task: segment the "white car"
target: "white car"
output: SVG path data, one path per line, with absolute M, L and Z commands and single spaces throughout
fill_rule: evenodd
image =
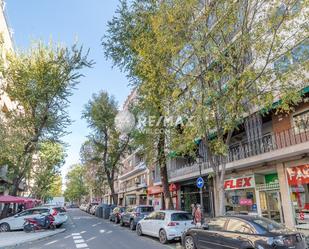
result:
M 159 238 L 160 242 L 163 244 L 167 243 L 170 240 L 177 239 L 181 239 L 182 234 L 188 229 L 195 226 L 193 223 L 193 219 L 191 214 L 187 212 L 182 211 L 168 210 L 162 211 L 155 211 L 151 213 L 146 217 L 138 222 L 136 230 L 138 235 L 140 236 L 144 234 Z
M 68 217 L 66 211 L 63 207 L 35 207 L 37 208 L 33 208 L 25 210 L 11 217 L 5 218 L 0 220 L 0 231 L 4 231 L 17 230 L 23 229 L 23 226 L 25 222 L 25 218 L 32 218 L 37 217 L 44 214 L 49 213 L 55 218 L 54 225 L 55 223 L 56 227 L 60 227 L 63 223 L 67 221 Z

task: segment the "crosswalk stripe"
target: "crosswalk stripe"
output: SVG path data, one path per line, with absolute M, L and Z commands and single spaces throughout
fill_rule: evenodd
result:
M 76 248 L 85 248 L 89 246 L 85 243 L 81 244 L 76 244 Z
M 75 240 L 73 241 L 77 244 L 80 243 L 84 243 L 85 242 L 84 239 L 78 239 L 80 240 Z
M 81 234 L 79 233 L 72 233 L 72 236 L 79 235 Z
M 82 236 L 73 236 L 73 239 L 82 239 Z

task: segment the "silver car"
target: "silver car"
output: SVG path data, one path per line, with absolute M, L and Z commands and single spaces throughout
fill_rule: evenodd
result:
M 54 206 L 52 207 L 38 207 L 25 210 L 11 217 L 5 218 L 0 220 L 0 231 L 4 231 L 19 230 L 23 229 L 23 226 L 25 222 L 25 218 L 32 218 L 37 217 L 43 214 L 51 214 L 55 219 L 54 223 L 56 227 L 60 227 L 62 224 L 66 222 L 68 218 L 66 210 L 62 207 L 58 207 Z
M 194 227 L 193 220 L 191 213 L 186 212 L 182 211 L 168 210 L 160 211 L 155 211 L 150 214 L 146 217 L 138 222 L 136 229 L 139 236 L 144 235 L 142 234 L 148 235 L 159 238 L 160 242 L 163 244 L 167 243 L 170 240 L 177 239 L 181 239 L 183 233 L 188 229 Z

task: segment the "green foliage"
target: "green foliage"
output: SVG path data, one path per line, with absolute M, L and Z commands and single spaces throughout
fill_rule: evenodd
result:
M 33 169 L 30 175 L 30 177 L 33 182 L 33 187 L 31 191 L 37 198 L 45 200 L 49 197 L 53 197 L 53 194 L 61 194 L 61 190 L 62 186 L 61 177 L 59 174 L 60 167 L 64 164 L 64 160 L 66 155 L 63 146 L 60 144 L 47 141 L 39 144 L 39 150 L 37 154 L 36 158 L 33 163 L 34 163 Z
M 5 59 L 1 65 L 1 72 L 7 83 L 1 85 L 1 90 L 5 91 L 14 102 L 14 108 L 6 113 L 4 119 L 0 119 L 0 137 L 2 144 L 0 151 L 1 158 L 0 164 L 8 164 L 10 173 L 14 183 L 10 194 L 16 194 L 18 185 L 31 170 L 33 165 L 32 161 L 33 155 L 38 149 L 38 144 L 45 140 L 55 141 L 59 140 L 66 132 L 66 128 L 71 122 L 67 110 L 69 103 L 69 99 L 79 80 L 83 75 L 79 72 L 82 68 L 91 66 L 92 62 L 87 60 L 87 53 L 83 56 L 83 50 L 75 45 L 70 48 L 50 43 L 47 45 L 39 42 L 32 45 L 28 51 L 11 52 L 5 52 Z
M 66 177 L 66 188 L 64 194 L 66 200 L 73 201 L 79 201 L 80 203 L 81 198 L 87 194 L 87 189 L 85 185 L 85 168 L 81 165 L 76 164 L 78 165 L 72 165 L 71 168 Z
M 115 118 L 118 112 L 117 107 L 117 103 L 113 96 L 109 96 L 107 92 L 102 92 L 97 95 L 93 95 L 92 99 L 87 104 L 83 112 L 82 117 L 86 119 L 92 131 L 87 140 L 82 146 L 80 154 L 83 164 L 92 169 L 94 174 L 95 178 L 89 176 L 89 185 L 96 193 L 101 193 L 101 188 L 105 179 L 114 197 L 114 203 L 117 203 L 117 200 L 114 189 L 114 183 L 115 175 L 120 165 L 120 160 L 127 147 L 129 140 L 129 136 L 122 136 L 116 129 L 115 122 Z

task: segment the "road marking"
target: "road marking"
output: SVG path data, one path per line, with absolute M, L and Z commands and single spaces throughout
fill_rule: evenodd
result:
M 59 240 L 56 240 L 52 241 L 48 243 L 44 244 L 46 245 L 50 245 L 57 242 Z
M 99 223 L 93 224 L 92 227 L 94 227 L 102 223 L 100 221 Z
M 66 239 L 72 236 L 73 235 L 69 235 L 67 236 L 63 237 Z
M 77 244 L 80 243 L 84 243 L 85 242 L 84 239 L 78 239 L 80 240 L 75 240 L 73 241 Z
M 106 231 L 102 229 L 101 231 L 100 229 L 100 233 L 104 233 Z
M 79 233 L 72 233 L 72 236 L 79 235 L 81 234 Z
M 83 237 L 81 236 L 73 236 L 73 239 L 81 239 Z
M 83 231 L 79 233 L 81 233 L 82 234 L 87 232 L 85 231 Z
M 108 231 L 107 234 L 109 234 L 113 232 L 114 231 Z
M 93 240 L 97 237 L 95 236 L 93 237 L 92 237 L 86 240 L 86 242 Z
M 85 248 L 89 246 L 85 243 L 81 244 L 76 244 L 76 248 Z

